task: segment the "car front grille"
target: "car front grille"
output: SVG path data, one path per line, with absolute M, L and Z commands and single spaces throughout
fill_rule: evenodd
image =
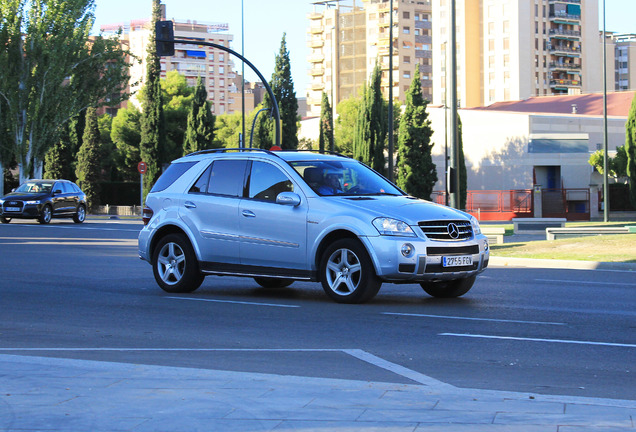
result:
M 22 201 L 12 201 L 8 200 L 4 202 L 2 210 L 3 210 L 3 213 L 20 212 L 22 212 L 24 206 L 24 202 Z M 11 208 L 11 211 L 6 210 Z M 14 210 L 17 209 L 19 210 Z
M 423 232 L 429 239 L 443 241 L 460 241 L 472 238 L 472 227 L 470 221 L 462 220 L 443 220 L 439 221 L 422 221 L 417 224 Z

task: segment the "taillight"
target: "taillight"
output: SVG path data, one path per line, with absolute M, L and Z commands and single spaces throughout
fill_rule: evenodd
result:
M 147 206 L 144 206 L 142 214 L 142 220 L 144 225 L 147 225 L 152 217 L 154 213 L 152 209 Z

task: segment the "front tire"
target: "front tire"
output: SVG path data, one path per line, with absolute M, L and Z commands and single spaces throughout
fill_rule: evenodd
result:
M 284 288 L 289 286 L 295 281 L 292 279 L 277 278 L 267 277 L 255 277 L 254 279 L 257 284 L 264 288 L 271 289 L 280 288 Z
M 187 237 L 183 234 L 174 233 L 176 234 L 170 234 L 161 239 L 155 248 L 152 259 L 153 272 L 155 279 L 158 284 L 164 291 L 172 293 L 187 293 L 195 291 L 203 282 L 204 276 L 200 271 L 197 259 L 193 249 Z
M 43 208 L 41 213 L 38 218 L 38 222 L 42 224 L 46 224 L 50 223 L 52 216 L 52 210 L 51 206 L 47 204 Z
M 12 218 L 3 217 L 5 216 L 0 216 L 0 221 L 2 224 L 6 224 L 10 223 L 11 219 Z
M 363 303 L 373 298 L 379 290 L 382 284 L 381 280 L 377 277 L 373 264 L 364 246 L 357 239 L 345 238 L 335 242 L 326 249 L 322 257 L 320 265 L 320 278 L 324 291 L 330 298 L 339 303 Z
M 420 283 L 421 286 L 426 293 L 434 297 L 441 298 L 452 298 L 459 297 L 467 293 L 472 287 L 476 279 L 476 275 L 471 277 L 454 280 L 437 282 L 424 282 Z
M 83 223 L 85 219 L 86 215 L 86 208 L 82 205 L 80 204 L 77 209 L 77 211 L 73 216 L 73 221 L 76 223 Z

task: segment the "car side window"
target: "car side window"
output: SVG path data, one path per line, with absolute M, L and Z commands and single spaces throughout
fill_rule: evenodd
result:
M 212 163 L 207 193 L 211 194 L 237 197 L 241 197 L 243 193 L 245 170 L 247 161 L 243 160 L 217 160 Z
M 277 167 L 271 164 L 259 161 L 253 161 L 249 181 L 249 198 L 266 201 L 275 202 L 276 198 L 279 193 L 288 191 L 293 192 L 294 186 L 285 173 L 284 173 Z
M 208 188 L 210 176 L 212 169 L 212 164 L 208 166 L 208 167 L 199 178 L 191 188 L 190 187 L 189 193 L 206 193 Z

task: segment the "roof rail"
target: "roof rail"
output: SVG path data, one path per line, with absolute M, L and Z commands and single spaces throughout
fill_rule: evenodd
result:
M 231 152 L 235 151 L 236 152 L 249 152 L 253 151 L 258 152 L 262 152 L 270 154 L 276 154 L 269 150 L 257 148 L 218 148 L 216 149 L 211 149 L 203 150 L 191 153 L 185 156 L 189 156 L 205 154 L 220 153 Z

